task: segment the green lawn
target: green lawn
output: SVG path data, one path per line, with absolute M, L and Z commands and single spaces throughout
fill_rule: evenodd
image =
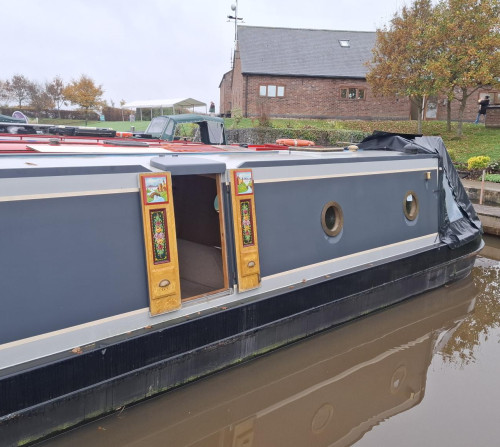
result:
M 453 159 L 458 162 L 465 163 L 469 157 L 482 155 L 489 156 L 492 160 L 500 160 L 500 129 L 485 128 L 483 124 L 477 125 L 469 123 L 463 123 L 463 138 L 456 138 L 456 123 L 452 123 L 452 132 L 446 131 L 446 123 L 442 121 L 428 121 L 423 123 L 423 135 L 441 136 L 445 144 Z M 344 121 L 343 124 L 352 129 L 372 131 L 377 130 L 410 133 L 416 133 L 416 122 L 412 121 L 385 121 L 381 122 L 351 121 Z
M 148 125 L 149 125 L 149 121 L 138 121 L 131 123 L 128 121 L 88 121 L 87 127 L 96 127 L 111 128 L 118 131 L 131 131 L 131 124 L 133 124 L 136 131 L 145 131 Z M 85 120 L 74 120 L 42 119 L 38 121 L 41 124 L 52 124 L 56 125 L 79 126 L 85 126 Z
M 477 125 L 470 123 L 463 123 L 463 137 L 459 140 L 456 136 L 456 123 L 452 123 L 452 132 L 446 132 L 446 123 L 442 121 L 425 121 L 423 125 L 423 135 L 437 135 L 442 137 L 454 160 L 461 163 L 465 163 L 469 157 L 482 155 L 489 156 L 492 161 L 500 160 L 500 129 L 486 129 L 483 124 Z M 270 124 L 272 128 L 295 129 L 303 130 L 306 134 L 311 129 L 326 130 L 353 130 L 371 133 L 376 130 L 405 133 L 416 133 L 417 127 L 416 121 L 370 121 L 352 120 L 348 121 L 334 120 L 271 119 Z M 131 123 L 127 121 L 104 122 L 96 121 L 89 121 L 87 126 L 100 127 L 109 127 L 119 131 L 130 131 Z M 259 123 L 257 119 L 242 118 L 236 125 L 233 119 L 225 119 L 226 128 L 241 128 L 256 127 Z M 61 124 L 83 126 L 85 121 L 57 120 L 44 120 L 40 123 Z M 137 121 L 133 123 L 136 131 L 145 131 L 150 121 Z

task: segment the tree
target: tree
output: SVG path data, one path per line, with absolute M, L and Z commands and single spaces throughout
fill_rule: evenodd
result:
M 61 119 L 60 110 L 61 106 L 65 104 L 65 99 L 63 94 L 65 86 L 63 80 L 57 75 L 46 87 L 47 94 L 49 95 L 57 109 L 58 113 L 58 118 Z
M 121 99 L 120 102 L 121 111 L 122 117 L 122 121 L 124 121 L 124 118 L 123 107 L 126 103 L 127 102 L 123 99 Z
M 31 90 L 33 86 L 32 82 L 22 75 L 14 75 L 10 81 L 7 81 L 7 88 L 12 98 L 16 99 L 20 108 L 22 108 L 22 102 L 29 100 L 31 94 Z
M 435 93 L 437 88 L 436 80 L 429 68 L 429 63 L 434 55 L 434 28 L 430 26 L 434 8 L 430 0 L 415 0 L 411 7 L 404 6 L 400 13 L 396 13 L 390 22 L 389 28 L 377 29 L 376 43 L 373 52 L 373 58 L 369 65 L 367 80 L 374 90 L 374 94 L 389 95 L 401 95 L 408 96 L 418 109 L 418 133 L 422 130 L 422 115 L 425 98 Z
M 51 97 L 47 91 L 48 85 L 43 86 L 40 84 L 33 83 L 30 88 L 30 105 L 35 111 L 38 118 L 41 111 L 53 109 L 54 103 Z
M 72 81 L 69 85 L 64 88 L 63 92 L 64 98 L 73 104 L 78 105 L 85 111 L 85 125 L 87 125 L 88 119 L 88 111 L 91 110 L 102 107 L 104 103 L 102 96 L 104 92 L 101 85 L 97 86 L 91 78 L 85 75 L 81 75 L 80 79 Z
M 5 104 L 9 104 L 8 103 L 11 98 L 11 94 L 9 89 L 8 88 L 8 83 L 4 81 L 0 80 L 0 104 L 5 101 Z
M 462 127 L 464 113 L 468 100 L 474 92 L 481 88 L 499 84 L 500 66 L 500 0 L 442 0 L 438 5 L 435 11 L 434 21 L 436 25 L 436 41 L 439 45 L 435 60 L 429 65 L 448 100 L 447 114 L 448 130 L 451 130 L 451 101 L 456 100 L 460 102 L 457 135 L 462 137 Z
M 377 40 L 367 79 L 372 85 L 375 92 L 380 94 L 395 93 L 407 95 L 419 108 L 419 120 L 422 116 L 423 100 L 430 95 L 439 93 L 447 95 L 447 111 L 448 129 L 451 130 L 451 102 L 457 99 L 460 103 L 457 134 L 461 137 L 464 111 L 468 100 L 474 92 L 483 87 L 498 85 L 500 72 L 500 0 L 441 0 L 437 7 L 432 7 L 430 0 L 415 0 L 411 7 L 404 7 L 400 14 L 395 14 L 390 27 L 377 31 Z M 417 129 L 421 133 L 421 122 Z

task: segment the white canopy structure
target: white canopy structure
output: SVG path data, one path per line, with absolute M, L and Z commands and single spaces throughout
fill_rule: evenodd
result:
M 141 109 L 141 121 L 142 119 L 142 109 L 161 109 L 161 114 L 163 114 L 163 108 L 172 108 L 175 115 L 175 108 L 182 108 L 187 109 L 192 108 L 193 113 L 195 107 L 201 107 L 205 106 L 205 113 L 206 111 L 206 103 L 197 100 L 192 98 L 174 98 L 172 99 L 164 99 L 142 100 L 134 101 L 126 103 L 123 107 L 129 109 Z

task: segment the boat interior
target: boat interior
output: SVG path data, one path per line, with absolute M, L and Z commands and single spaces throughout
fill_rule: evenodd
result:
M 225 245 L 223 227 L 224 221 L 218 210 L 220 199 L 219 175 L 184 175 L 172 176 L 172 183 L 174 203 L 180 278 L 181 298 L 187 300 L 210 294 L 219 292 L 228 288 L 228 279 L 225 260 Z

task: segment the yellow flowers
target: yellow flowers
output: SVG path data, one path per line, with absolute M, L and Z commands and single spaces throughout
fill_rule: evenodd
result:
M 468 167 L 468 170 L 472 170 L 483 169 L 487 168 L 489 164 L 491 161 L 490 157 L 486 156 L 475 156 L 477 157 L 472 157 L 468 159 L 467 163 Z

